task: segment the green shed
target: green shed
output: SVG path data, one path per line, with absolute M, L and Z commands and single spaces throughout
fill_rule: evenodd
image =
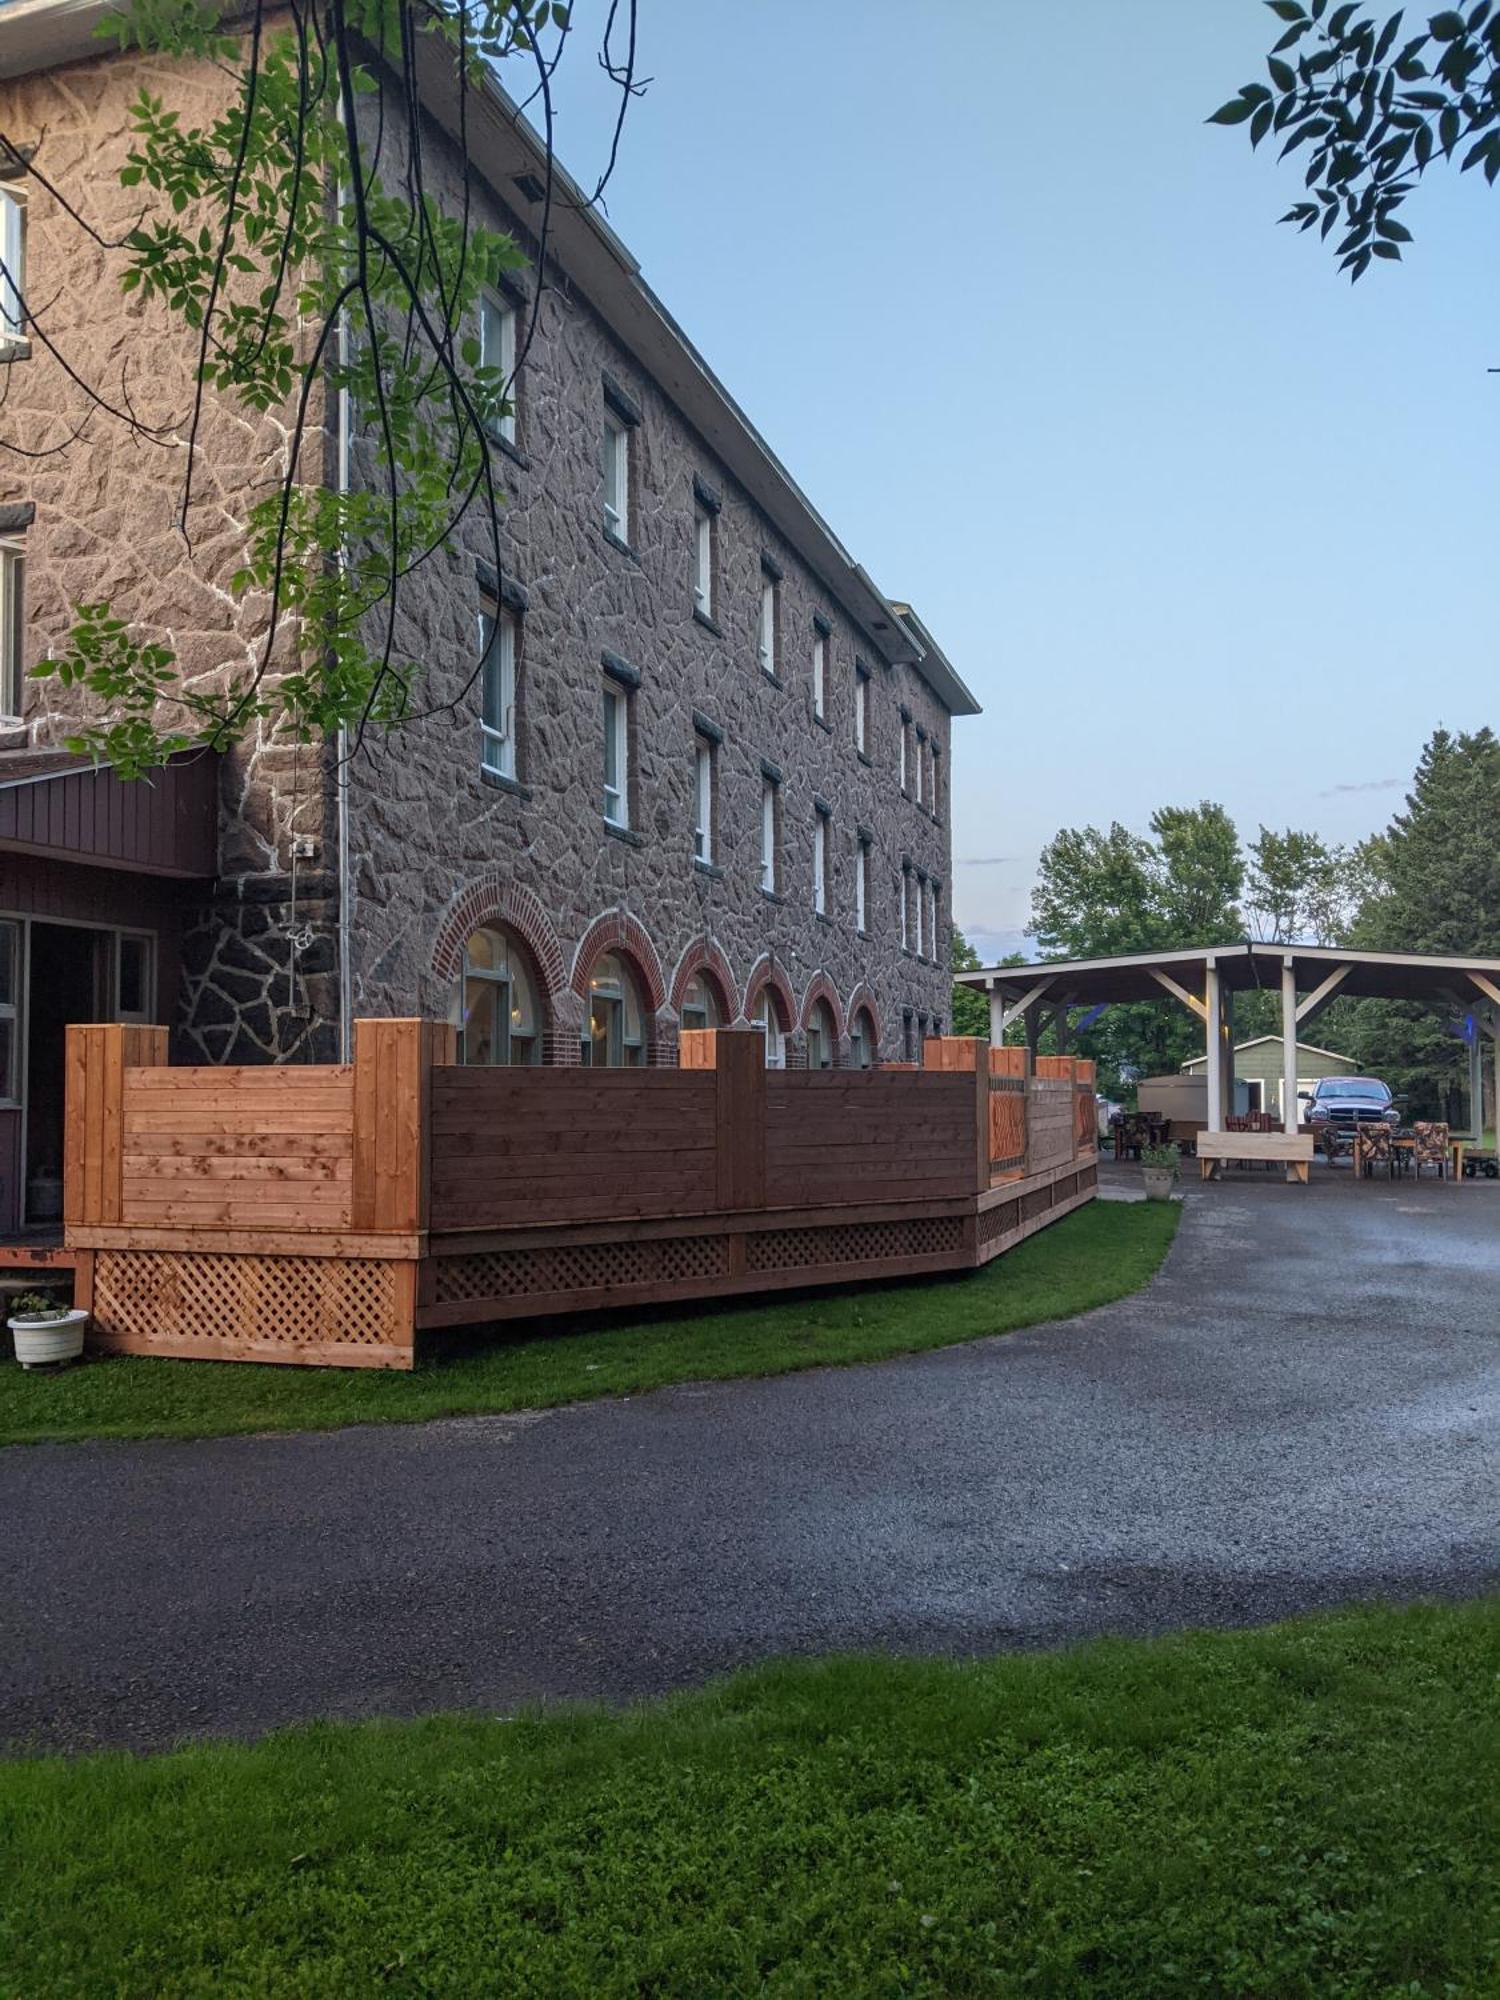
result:
M 1281 1117 L 1282 1037 L 1268 1034 L 1237 1044 L 1234 1053 L 1234 1077 L 1246 1084 L 1248 1099 L 1247 1109 L 1266 1111 Z M 1320 1077 L 1359 1074 L 1359 1065 L 1352 1059 L 1328 1050 L 1299 1042 L 1297 1046 L 1297 1075 L 1299 1092 L 1310 1089 Z M 1181 1066 L 1184 1074 L 1200 1076 L 1206 1072 L 1207 1055 L 1194 1058 Z

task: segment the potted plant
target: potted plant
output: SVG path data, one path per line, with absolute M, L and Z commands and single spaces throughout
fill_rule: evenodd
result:
M 17 1360 L 27 1369 L 76 1360 L 83 1352 L 84 1334 L 89 1315 L 86 1310 L 59 1305 L 54 1299 L 39 1293 L 28 1293 L 15 1299 L 7 1324 L 13 1335 Z
M 1174 1182 L 1179 1178 L 1180 1148 L 1176 1143 L 1169 1143 L 1144 1147 L 1141 1156 L 1146 1199 L 1162 1201 L 1170 1199 Z

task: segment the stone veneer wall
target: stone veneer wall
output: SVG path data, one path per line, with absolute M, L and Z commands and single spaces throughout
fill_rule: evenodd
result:
M 851 1000 L 870 1004 L 884 1058 L 901 1056 L 903 1010 L 945 1021 L 949 1010 L 949 717 L 914 669 L 887 664 L 564 278 L 544 292 L 537 335 L 524 373 L 502 540 L 507 577 L 522 588 L 519 783 L 504 786 L 480 773 L 477 686 L 468 691 L 488 534 L 476 531 L 466 554 L 431 565 L 406 588 L 403 641 L 430 663 L 429 699 L 456 701 L 455 710 L 410 728 L 355 769 L 351 791 L 355 1013 L 446 1012 L 470 931 L 489 918 L 507 922 L 530 943 L 551 1018 L 549 1060 L 577 1060 L 591 957 L 616 941 L 632 955 L 656 1012 L 655 1059 L 673 1061 L 681 992 L 696 962 L 707 960 L 739 1018 L 767 976 L 789 999 L 799 1031 L 814 997 L 829 996 L 846 1049 Z M 601 794 L 601 654 L 608 650 L 641 674 L 633 705 L 633 832 L 624 839 L 604 825 Z M 632 550 L 614 545 L 603 532 L 600 447 L 606 371 L 635 401 Z M 693 617 L 691 585 L 695 474 L 719 494 L 714 632 Z M 693 861 L 695 713 L 719 729 L 715 868 Z M 899 946 L 903 860 L 940 883 L 937 960 L 920 961 Z M 897 773 L 902 709 L 940 750 L 942 820 L 901 793 Z M 770 899 L 758 887 L 762 761 L 782 770 L 782 894 Z M 781 569 L 778 683 L 760 671 L 755 645 L 763 556 Z M 831 885 L 827 918 L 812 912 L 813 813 L 819 801 L 831 811 Z M 811 661 L 815 615 L 829 624 L 827 725 L 812 716 Z M 868 936 L 854 929 L 856 839 L 862 828 L 873 844 Z M 853 725 L 855 658 L 870 669 L 869 759 L 855 752 Z M 456 156 L 433 129 L 424 145 L 429 184 L 457 186 Z M 479 219 L 528 239 L 518 220 L 478 185 Z
M 87 380 L 117 404 L 127 397 L 143 423 L 173 427 L 167 445 L 145 443 L 96 410 L 78 439 L 53 456 L 28 458 L 0 447 L 0 504 L 19 502 L 36 510 L 26 531 L 28 667 L 63 640 L 76 602 L 107 598 L 141 633 L 172 645 L 190 681 L 200 686 L 254 661 L 267 612 L 263 599 L 232 597 L 227 583 L 243 559 L 243 516 L 284 464 L 284 426 L 221 401 L 209 401 L 201 434 L 189 548 L 178 523 L 195 358 L 193 338 L 163 308 L 119 291 L 123 257 L 93 241 L 36 181 L 28 178 L 28 292 L 43 332 Z M 323 850 L 329 799 L 320 747 L 297 748 L 260 730 L 223 760 L 220 878 L 186 933 L 177 1038 L 184 1058 L 257 1060 L 330 1055 L 336 1047 L 335 908 L 315 858 L 290 908 L 291 836 L 309 833 Z M 171 101 L 187 124 L 211 120 L 225 103 L 225 80 L 211 67 L 104 54 L 53 72 L 0 81 L 0 126 L 17 144 L 37 144 L 36 164 L 108 243 L 139 222 L 142 194 L 119 186 L 118 173 L 131 144 L 129 109 L 143 86 Z M 3 367 L 4 432 L 34 452 L 64 443 L 87 416 L 87 403 L 38 335 L 27 356 Z M 83 697 L 44 681 L 29 684 L 23 728 L 0 731 L 2 747 L 61 742 L 84 714 Z M 287 999 L 292 930 L 310 934 Z M 321 477 L 326 442 L 316 427 L 308 442 L 308 466 Z

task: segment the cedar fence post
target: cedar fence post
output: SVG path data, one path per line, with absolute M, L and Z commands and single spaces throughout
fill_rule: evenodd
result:
M 125 1072 L 130 1068 L 166 1066 L 168 1031 L 165 1027 L 115 1024 L 69 1024 L 65 1040 L 64 1183 L 64 1226 L 113 1225 L 123 1222 L 124 1109 Z
M 447 1023 L 415 1019 L 359 1019 L 354 1025 L 352 1229 L 357 1233 L 417 1234 L 427 1229 L 430 1197 L 430 1078 L 432 1067 L 453 1062 L 456 1050 L 455 1030 Z

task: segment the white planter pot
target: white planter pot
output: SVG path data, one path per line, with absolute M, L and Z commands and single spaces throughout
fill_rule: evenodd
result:
M 13 1318 L 6 1322 L 14 1338 L 16 1358 L 25 1369 L 75 1360 L 82 1354 L 85 1330 L 89 1317 L 87 1310 L 74 1308 L 58 1319 L 35 1321 Z
M 1171 1169 L 1146 1167 L 1143 1170 L 1143 1180 L 1147 1199 L 1161 1201 L 1170 1200 L 1176 1175 Z

